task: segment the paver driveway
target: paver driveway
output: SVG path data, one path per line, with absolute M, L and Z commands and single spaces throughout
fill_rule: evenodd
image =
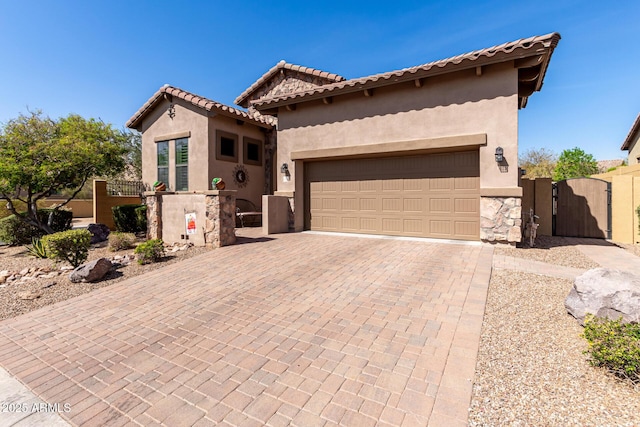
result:
M 280 235 L 274 238 L 243 239 L 244 243 L 216 250 L 82 296 L 0 323 L 0 364 L 47 402 L 71 409 L 61 415 L 76 425 L 122 425 L 133 422 L 143 425 L 294 425 L 307 426 L 340 424 L 351 426 L 384 425 L 465 425 L 491 265 L 492 248 L 480 246 L 304 234 Z

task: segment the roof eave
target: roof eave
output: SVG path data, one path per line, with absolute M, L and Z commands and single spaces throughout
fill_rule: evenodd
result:
M 543 37 L 548 38 L 535 42 L 541 46 L 537 49 L 527 48 L 518 45 L 510 52 L 499 52 L 491 56 L 483 56 L 475 58 L 467 57 L 456 63 L 453 58 L 442 66 L 434 65 L 427 69 L 420 69 L 421 66 L 355 79 L 353 85 L 341 87 L 336 89 L 336 85 L 343 85 L 349 81 L 323 86 L 310 91 L 300 92 L 292 97 L 258 100 L 252 103 L 255 108 L 264 113 L 268 112 L 272 114 L 280 107 L 361 91 L 367 89 L 392 85 L 445 74 L 453 72 L 515 60 L 544 55 L 540 75 L 533 91 L 540 91 L 551 56 L 560 39 L 560 35 L 556 32 Z M 520 108 L 525 108 L 528 96 L 521 97 Z M 403 73 L 399 76 L 394 76 L 395 73 Z M 364 82 L 357 81 L 370 79 Z M 417 68 L 413 72 L 412 68 Z
M 264 122 L 253 118 L 245 112 L 240 112 L 226 111 L 229 109 L 237 110 L 233 107 L 227 106 L 227 110 L 217 107 L 215 101 L 209 100 L 190 93 L 189 94 L 192 100 L 187 100 L 170 93 L 168 91 L 179 92 L 187 92 L 171 86 L 163 86 L 127 121 L 126 126 L 131 129 L 141 131 L 142 127 L 142 122 L 147 115 L 156 108 L 159 103 L 166 98 L 173 102 L 180 100 L 181 101 L 206 111 L 247 122 L 266 129 L 272 129 L 274 125 L 265 121 Z M 193 101 L 198 98 L 198 102 Z
M 621 150 L 624 151 L 629 149 L 634 139 L 640 132 L 640 115 L 639 113 L 627 136 L 621 147 Z

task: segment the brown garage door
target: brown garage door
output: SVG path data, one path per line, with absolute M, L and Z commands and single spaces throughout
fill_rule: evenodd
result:
M 312 230 L 472 240 L 479 240 L 479 154 L 475 151 L 412 156 L 364 159 L 319 161 L 306 164 L 306 184 L 307 206 L 306 228 Z

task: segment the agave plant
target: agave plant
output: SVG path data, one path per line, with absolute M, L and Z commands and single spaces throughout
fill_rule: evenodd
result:
M 48 253 L 46 244 L 42 240 L 38 238 L 32 238 L 32 243 L 30 246 L 26 246 L 27 251 L 28 249 L 29 254 L 37 258 L 42 258 L 40 259 L 48 258 Z

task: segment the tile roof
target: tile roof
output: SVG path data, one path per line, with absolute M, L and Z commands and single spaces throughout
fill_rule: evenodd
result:
M 235 99 L 234 103 L 242 106 L 253 93 L 281 70 L 288 70 L 326 79 L 331 81 L 338 82 L 343 81 L 346 79 L 339 75 L 319 70 L 289 63 L 283 60 L 282 60 L 264 74 L 240 95 Z
M 534 90 L 540 90 L 550 58 L 560 39 L 560 34 L 556 33 L 522 39 L 444 59 L 408 68 L 342 81 L 308 90 L 285 95 L 280 97 L 268 98 L 254 101 L 253 104 L 259 111 L 277 107 L 361 90 L 369 88 L 378 87 L 461 70 L 494 63 L 537 56 L 542 56 L 539 66 L 541 71 L 534 81 L 535 85 Z M 525 107 L 528 96 L 521 96 L 520 108 Z
M 195 106 L 203 109 L 207 111 L 213 111 L 219 114 L 247 121 L 264 128 L 271 128 L 277 120 L 274 117 L 255 114 L 250 114 L 246 112 L 230 106 L 208 99 L 169 85 L 164 85 L 127 121 L 126 126 L 129 128 L 137 128 L 141 125 L 142 119 L 160 103 L 165 98 L 165 94 L 185 101 Z
M 640 115 L 639 113 L 627 136 L 621 147 L 621 150 L 628 150 L 630 147 L 636 135 L 637 136 L 639 132 L 640 134 Z

